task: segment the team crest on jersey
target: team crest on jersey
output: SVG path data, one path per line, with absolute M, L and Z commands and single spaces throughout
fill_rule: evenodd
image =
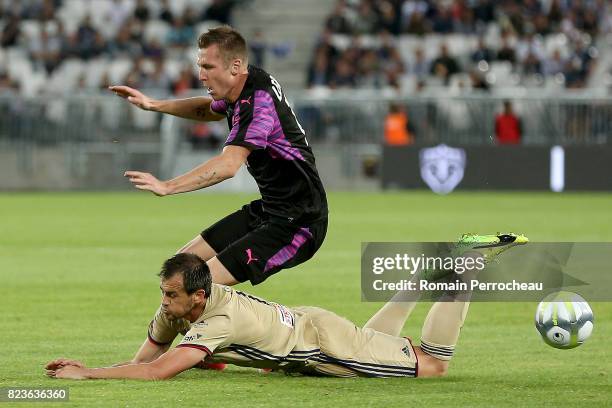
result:
M 424 182 L 429 186 L 431 190 L 438 194 L 447 194 L 454 190 L 463 178 L 466 161 L 466 154 L 464 149 L 450 147 L 444 144 L 435 147 L 422 149 L 419 154 L 420 168 L 421 176 Z

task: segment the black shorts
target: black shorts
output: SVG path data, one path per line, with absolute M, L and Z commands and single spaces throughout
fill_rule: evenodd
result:
M 321 246 L 325 237 L 327 229 L 327 218 L 305 225 L 293 223 L 281 218 L 270 216 L 263 212 L 261 201 L 256 200 L 224 218 L 202 232 L 201 236 L 215 251 L 219 260 L 234 277 L 237 281 L 242 282 L 249 280 L 254 285 L 261 283 L 270 276 L 278 271 L 296 266 L 311 258 Z

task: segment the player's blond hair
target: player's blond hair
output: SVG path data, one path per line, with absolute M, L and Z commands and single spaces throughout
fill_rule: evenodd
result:
M 248 56 L 246 40 L 244 38 L 237 30 L 228 25 L 224 25 L 210 29 L 206 32 L 201 34 L 198 39 L 198 46 L 201 50 L 207 48 L 213 45 L 217 45 L 222 56 L 227 65 L 234 59 L 239 59 L 248 64 Z

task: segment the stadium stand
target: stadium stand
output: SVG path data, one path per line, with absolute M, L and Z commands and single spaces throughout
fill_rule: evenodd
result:
M 98 89 L 108 82 L 128 82 L 141 88 L 156 88 L 158 93 L 172 93 L 177 89 L 184 89 L 185 73 L 191 73 L 189 84 L 196 82 L 193 60 L 193 45 L 198 34 L 210 26 L 231 22 L 232 9 L 241 1 L 229 0 L 93 0 L 86 2 L 79 0 L 26 0 L 20 1 L 0 0 L 0 93 L 19 92 L 27 96 L 62 93 L 77 87 L 91 90 Z
M 485 91 L 524 86 L 554 90 L 590 88 L 600 88 L 602 83 L 610 84 L 610 63 L 608 59 L 597 64 L 602 48 L 609 49 L 609 37 L 612 33 L 612 4 L 602 0 L 572 2 L 560 0 L 534 0 L 512 1 L 472 0 L 439 1 L 421 0 L 338 0 L 327 18 L 312 56 L 307 75 L 307 87 L 352 88 L 374 88 L 388 87 L 406 92 L 420 91 L 426 88 L 455 87 Z

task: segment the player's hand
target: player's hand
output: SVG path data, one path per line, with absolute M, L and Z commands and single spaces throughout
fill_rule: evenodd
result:
M 69 379 L 78 380 L 87 379 L 87 369 L 85 368 L 69 365 L 62 368 L 55 370 L 47 370 L 47 376 L 52 378 L 65 379 Z
M 142 190 L 152 191 L 151 192 L 158 196 L 164 196 L 168 194 L 168 188 L 165 182 L 158 180 L 156 177 L 149 173 L 140 172 L 136 171 L 126 171 L 124 174 L 135 187 Z
M 60 359 L 53 360 L 46 364 L 45 368 L 48 370 L 56 370 L 63 367 L 68 366 L 75 366 L 81 368 L 85 368 L 85 365 L 80 361 L 76 360 L 72 360 L 64 358 L 58 358 Z
M 110 86 L 109 90 L 113 92 L 117 95 L 121 97 L 126 98 L 129 102 L 138 107 L 144 110 L 152 110 L 152 102 L 153 100 L 141 92 L 137 90 L 127 86 Z

